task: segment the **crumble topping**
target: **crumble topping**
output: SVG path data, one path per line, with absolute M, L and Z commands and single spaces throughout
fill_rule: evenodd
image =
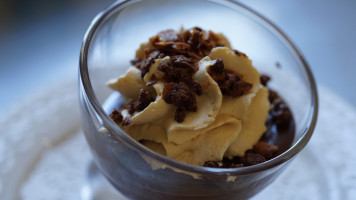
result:
M 163 80 L 165 81 L 164 86 L 163 98 L 167 104 L 172 104 L 176 106 L 175 119 L 178 122 L 183 122 L 187 111 L 196 112 L 197 108 L 195 95 L 202 95 L 202 86 L 193 80 L 193 75 L 199 70 L 198 61 L 209 54 L 214 47 L 223 46 L 229 46 L 228 42 L 223 39 L 211 31 L 203 31 L 200 27 L 195 27 L 190 29 L 177 32 L 173 30 L 165 30 L 150 38 L 148 46 L 143 51 L 143 58 L 137 57 L 129 62 L 134 66 L 140 70 L 142 79 L 145 76 L 156 59 L 163 58 L 170 55 L 170 60 L 160 63 L 158 70 L 164 73 Z M 244 95 L 252 88 L 252 84 L 243 81 L 239 75 L 229 72 L 224 69 L 224 65 L 222 59 L 217 59 L 214 65 L 210 67 L 209 73 L 218 84 L 223 95 L 237 97 Z M 147 91 L 140 91 L 138 102 L 131 102 L 124 107 L 129 110 L 129 114 L 133 114 L 137 111 L 141 111 L 154 101 L 154 97 Z M 145 86 L 151 86 L 158 82 L 157 78 L 153 75 Z M 237 50 L 233 50 L 236 55 L 247 57 L 245 54 Z M 129 125 L 130 120 L 125 119 L 123 124 Z
M 110 117 L 115 123 L 120 124 L 122 122 L 123 118 L 123 117 L 121 113 L 121 112 L 115 109 L 114 110 L 110 115 Z
M 229 46 L 227 42 L 223 40 L 211 31 L 203 31 L 201 28 L 195 27 L 190 29 L 177 32 L 173 30 L 169 30 L 163 31 L 159 33 L 155 36 L 150 38 L 149 42 L 149 46 L 144 51 L 144 58 L 136 58 L 131 61 L 131 64 L 141 69 L 142 73 L 142 78 L 149 70 L 149 68 L 153 62 L 154 59 L 158 58 L 162 58 L 166 56 L 178 56 L 177 59 L 172 59 L 172 63 L 177 62 L 178 65 L 192 64 L 192 62 L 196 63 L 202 58 L 208 55 L 213 48 L 219 46 Z M 190 60 L 180 60 L 180 58 L 188 59 Z
M 287 119 L 292 120 L 291 112 L 278 94 L 266 87 L 270 78 L 265 75 L 260 75 L 245 54 L 236 50 L 231 50 L 230 44 L 223 35 L 215 34 L 196 27 L 191 29 L 177 31 L 169 30 L 163 31 L 152 37 L 137 50 L 135 59 L 131 60 L 132 65 L 125 74 L 109 84 L 110 87 L 122 93 L 127 100 L 133 99 L 120 110 L 116 110 L 109 116 L 135 139 L 149 145 L 153 149 L 163 149 L 163 154 L 179 161 L 200 166 L 223 167 L 233 168 L 254 165 L 271 159 L 282 152 L 285 147 L 278 142 L 267 139 L 273 134 L 288 134 L 288 131 L 280 132 L 275 132 L 291 126 Z
M 163 99 L 164 99 L 166 103 L 175 105 L 177 108 L 175 114 L 175 120 L 178 122 L 183 122 L 185 117 L 185 112 L 187 111 L 191 111 L 195 112 L 197 109 L 196 97 L 195 96 L 189 88 L 187 84 L 185 82 L 181 82 L 177 83 L 169 82 L 164 85 L 163 95 Z
M 209 69 L 209 74 L 218 84 L 223 95 L 235 97 L 237 97 L 241 96 L 245 94 L 252 88 L 252 84 L 245 82 L 237 75 L 233 73 L 227 72 L 224 68 L 224 64 L 223 62 L 220 58 L 216 60 L 214 65 L 212 65 Z
M 141 88 L 138 100 L 136 103 L 135 108 L 135 110 L 140 111 L 141 111 L 146 108 L 149 104 L 155 100 L 155 99 L 149 91 L 142 89 Z

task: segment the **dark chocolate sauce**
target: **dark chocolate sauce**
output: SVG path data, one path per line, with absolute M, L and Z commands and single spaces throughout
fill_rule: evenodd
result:
M 295 134 L 295 124 L 293 119 L 292 119 L 287 126 L 280 128 L 275 124 L 274 123 L 267 126 L 267 130 L 263 135 L 260 140 L 261 141 L 278 146 L 278 150 L 276 154 L 276 156 L 280 155 L 291 147 Z M 269 114 L 269 118 L 271 117 Z

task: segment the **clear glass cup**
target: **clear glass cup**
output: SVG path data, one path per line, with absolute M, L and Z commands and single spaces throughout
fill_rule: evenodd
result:
M 246 199 L 256 194 L 275 180 L 299 152 L 305 147 L 312 135 L 316 122 L 318 106 L 317 92 L 315 83 L 309 67 L 301 54 L 294 45 L 277 27 L 260 15 L 240 3 L 226 0 L 133 0 L 122 2 L 116 2 L 95 17 L 84 38 L 80 54 L 79 88 L 82 122 L 82 126 L 96 164 L 101 172 L 115 188 L 130 199 Z M 283 97 L 289 105 L 294 116 L 296 128 L 294 140 L 291 148 L 275 158 L 260 164 L 241 168 L 227 169 L 220 169 L 188 165 L 157 154 L 133 139 L 111 120 L 103 107 L 105 101 L 113 93 L 106 85 L 107 80 L 117 77 L 125 72 L 130 65 L 129 61 L 134 58 L 135 51 L 142 42 L 146 42 L 148 38 L 163 30 L 171 28 L 178 29 L 182 26 L 188 28 L 198 26 L 204 29 L 222 33 L 230 40 L 232 47 L 247 54 L 252 61 L 254 66 L 262 73 L 269 74 L 273 78 L 269 85 Z

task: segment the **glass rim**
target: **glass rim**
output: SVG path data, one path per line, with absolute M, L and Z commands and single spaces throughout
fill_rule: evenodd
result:
M 90 80 L 87 62 L 88 54 L 91 42 L 98 28 L 114 11 L 119 10 L 131 4 L 132 3 L 141 1 L 143 0 L 127 0 L 125 1 L 116 1 L 107 8 L 95 16 L 88 28 L 84 36 L 80 52 L 79 71 L 79 81 L 88 100 L 91 106 L 101 120 L 105 128 L 112 134 L 119 138 L 142 155 L 147 156 L 168 166 L 192 173 L 204 174 L 229 175 L 245 175 L 264 171 L 277 166 L 291 159 L 305 147 L 312 135 L 316 125 L 318 110 L 318 97 L 316 84 L 308 64 L 301 53 L 290 39 L 277 26 L 260 14 L 242 3 L 231 0 L 224 0 L 220 1 L 212 0 L 207 0 L 221 5 L 224 2 L 243 9 L 256 17 L 279 34 L 291 48 L 298 57 L 301 62 L 306 74 L 311 87 L 311 111 L 309 114 L 308 119 L 309 119 L 301 137 L 287 150 L 278 156 L 272 159 L 256 165 L 237 168 L 215 168 L 192 165 L 177 161 L 168 157 L 159 154 L 145 147 L 130 136 L 123 130 L 112 120 L 110 118 L 97 99 Z

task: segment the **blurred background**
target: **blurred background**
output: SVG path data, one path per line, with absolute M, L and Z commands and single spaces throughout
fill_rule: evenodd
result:
M 8 107 L 16 106 L 16 103 L 45 87 L 69 77 L 76 76 L 78 64 L 78 58 L 82 38 L 92 18 L 100 11 L 110 4 L 113 0 L 31 0 L 0 0 L 0 86 L 1 90 L 0 105 L 0 112 L 5 111 Z M 318 83 L 332 90 L 356 106 L 356 93 L 354 89 L 356 69 L 356 20 L 356 0 L 316 0 L 312 1 L 304 0 L 287 1 L 283 0 L 268 1 L 260 0 L 240 0 L 245 4 L 256 10 L 279 26 L 295 43 L 300 49 L 309 63 Z
M 113 0 L 0 0 L 0 98 L 0 113 L 22 101 L 23 98 L 28 98 L 41 90 L 62 80 L 68 78 L 72 78 L 77 75 L 77 71 L 79 60 L 79 53 L 82 39 L 86 30 L 94 16 L 113 2 Z
M 19 102 L 46 87 L 67 78 L 77 75 L 80 45 L 84 34 L 90 22 L 97 13 L 107 7 L 114 0 L 60 0 L 0 0 L 0 113 L 13 106 Z M 304 55 L 310 65 L 318 83 L 334 91 L 356 107 L 355 77 L 356 73 L 356 0 L 350 0 L 276 0 L 272 1 L 258 0 L 241 0 L 241 2 L 259 12 L 280 27 L 295 43 Z

